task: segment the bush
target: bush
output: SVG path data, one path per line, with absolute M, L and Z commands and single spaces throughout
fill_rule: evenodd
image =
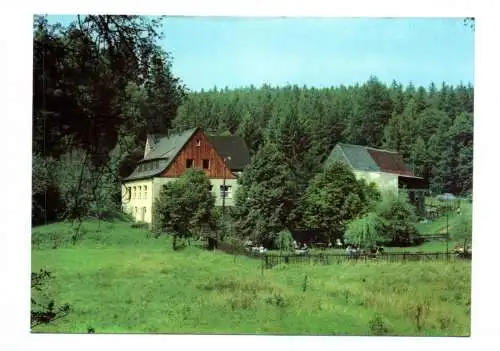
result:
M 376 213 L 370 212 L 362 217 L 354 220 L 348 223 L 347 228 L 346 234 L 344 238 L 347 243 L 354 244 L 358 244 L 362 247 L 370 247 L 376 245 L 380 240 L 379 227 L 379 219 Z
M 49 280 L 53 279 L 52 273 L 41 269 L 38 273 L 33 271 L 31 274 L 31 319 L 31 328 L 41 324 L 46 324 L 63 317 L 67 315 L 70 310 L 70 306 L 66 304 L 56 307 L 53 299 L 49 296 L 47 284 Z
M 279 232 L 276 238 L 275 243 L 275 247 L 279 249 L 281 251 L 291 251 L 294 249 L 293 244 L 294 239 L 291 233 L 287 230 L 282 230 L 284 231 Z
M 417 218 L 413 207 L 408 201 L 408 197 L 404 192 L 397 195 L 390 193 L 384 193 L 382 199 L 376 210 L 378 224 L 377 225 L 377 232 L 380 233 L 380 237 L 386 245 L 395 246 L 409 246 L 414 245 L 418 242 L 419 236 L 416 227 Z
M 387 335 L 389 331 L 384 321 L 380 315 L 376 315 L 374 318 L 369 321 L 370 334 L 376 336 L 380 336 Z

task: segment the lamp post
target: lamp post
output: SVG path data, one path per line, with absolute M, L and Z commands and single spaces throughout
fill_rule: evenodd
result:
M 449 239 L 448 222 L 448 212 L 446 212 L 446 253 L 447 261 L 449 258 Z
M 224 169 L 223 180 L 223 192 L 222 203 L 222 207 L 223 217 L 225 214 L 225 200 L 227 192 L 226 185 L 226 169 Z M 224 165 L 227 166 L 226 163 L 228 160 L 230 164 L 231 158 L 230 156 L 224 158 Z
M 222 205 L 222 209 L 223 229 L 223 233 L 225 237 L 225 227 L 226 223 L 225 219 L 225 199 L 227 194 L 226 183 L 226 166 L 227 168 L 226 162 L 229 161 L 229 164 L 230 164 L 231 158 L 232 157 L 228 156 L 223 159 L 224 161 L 224 165 L 225 167 L 223 171 L 223 180 Z M 230 166 L 229 166 L 229 170 L 230 168 Z

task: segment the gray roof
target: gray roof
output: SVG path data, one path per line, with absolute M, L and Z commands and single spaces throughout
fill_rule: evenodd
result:
M 229 136 L 208 136 L 209 141 L 219 155 L 224 158 L 229 156 L 232 159 L 228 163 L 232 171 L 240 171 L 244 169 L 244 167 L 250 163 L 250 156 L 248 148 L 243 138 L 239 136 L 235 135 Z
M 184 146 L 196 132 L 199 128 L 192 128 L 181 133 L 163 137 L 155 144 L 153 148 L 138 164 L 132 173 L 127 177 L 123 178 L 123 181 L 135 180 L 153 177 L 158 175 L 165 171 Z
M 148 160 L 162 158 L 166 158 L 172 160 L 179 153 L 182 148 L 193 135 L 197 130 L 199 128 L 195 128 L 184 131 L 183 133 L 162 137 L 156 144 L 153 149 L 145 156 L 144 160 Z
M 341 161 L 346 163 L 356 170 L 371 172 L 383 172 L 397 174 L 404 177 L 421 178 L 419 177 L 415 177 L 409 168 L 405 164 L 403 158 L 396 152 L 388 150 L 377 149 L 365 146 L 355 145 L 350 144 L 338 143 L 332 151 L 324 165 L 326 168 L 332 163 L 336 161 Z

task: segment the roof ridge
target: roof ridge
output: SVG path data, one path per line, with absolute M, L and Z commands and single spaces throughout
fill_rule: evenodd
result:
M 340 143 L 336 143 L 339 145 L 355 147 L 367 149 L 378 151 L 382 151 L 392 153 L 399 154 L 397 151 L 385 149 L 382 149 L 369 146 L 362 145 L 356 144 L 344 143 L 338 142 Z
M 365 148 L 377 151 L 381 151 L 390 153 L 399 154 L 397 151 L 385 149 L 381 149 L 367 146 Z

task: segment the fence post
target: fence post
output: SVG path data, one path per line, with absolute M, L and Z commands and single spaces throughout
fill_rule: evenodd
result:
M 403 253 L 403 262 L 407 261 L 406 260 L 406 253 Z

